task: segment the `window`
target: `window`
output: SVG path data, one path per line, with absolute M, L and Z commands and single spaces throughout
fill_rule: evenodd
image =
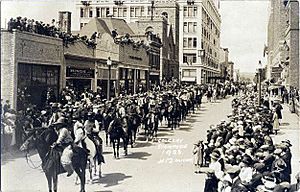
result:
M 193 47 L 196 48 L 197 46 L 197 38 L 193 38 Z
M 183 77 L 196 77 L 196 70 L 194 69 L 186 69 L 182 70 Z
M 163 12 L 162 15 L 163 16 L 167 19 L 168 19 L 168 13 L 167 12 Z
M 80 23 L 80 29 L 84 26 L 83 23 Z
M 141 11 L 140 7 L 136 7 L 135 10 L 135 17 L 137 17 L 141 16 Z
M 104 7 L 100 8 L 99 12 L 100 10 L 99 16 L 103 18 L 104 18 L 105 16 L 106 18 L 109 13 L 109 8 L 107 7 Z
M 197 16 L 197 7 L 194 7 L 193 11 L 193 15 L 194 17 Z
M 184 7 L 184 11 L 183 14 L 184 12 L 184 17 L 188 16 L 187 11 L 187 7 Z
M 84 14 L 83 8 L 80 8 L 80 17 L 82 18 Z
M 197 22 L 194 22 L 193 25 L 193 32 L 196 32 L 197 30 Z
M 187 38 L 184 38 L 183 41 L 183 47 L 186 48 L 187 46 Z
M 97 6 L 96 11 L 96 17 L 100 17 L 100 10 Z
M 90 8 L 89 13 L 89 17 L 93 17 L 93 12 Z
M 188 26 L 187 28 L 188 24 L 187 22 L 184 22 L 184 28 L 183 29 L 185 33 L 188 32 Z
M 183 57 L 183 63 L 188 63 L 190 66 L 192 63 L 196 63 L 197 61 L 197 59 L 196 54 L 185 54 L 184 52 Z
M 113 8 L 113 15 L 114 17 L 118 17 L 118 8 Z
M 188 38 L 188 47 L 191 48 L 192 48 L 193 44 L 193 38 Z
M 187 6 L 189 7 L 184 7 L 184 11 L 183 14 L 184 12 L 184 17 L 196 17 L 197 15 L 197 7 L 193 6 Z
M 144 7 L 141 7 L 141 16 L 144 16 L 145 14 L 145 12 Z
M 134 8 L 132 6 L 130 9 L 130 17 L 134 17 Z
M 127 8 L 124 8 L 123 11 L 123 17 L 126 17 L 127 15 Z
M 195 38 L 191 37 L 188 37 L 190 38 L 184 38 L 183 41 L 183 47 L 186 48 L 196 48 L 197 46 L 197 38 L 193 37 Z
M 150 17 L 152 8 L 151 6 L 148 6 L 148 7 L 147 11 L 148 9 L 147 15 L 149 15 Z

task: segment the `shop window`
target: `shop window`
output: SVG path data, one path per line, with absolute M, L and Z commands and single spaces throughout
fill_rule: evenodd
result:
M 18 89 L 22 90 L 26 88 L 31 96 L 29 102 L 30 102 L 39 106 L 41 106 L 45 104 L 46 96 L 47 89 L 50 88 L 52 89 L 57 99 L 59 87 L 59 67 L 55 66 L 40 65 L 30 64 L 18 64 Z M 40 91 L 35 91 L 38 90 Z

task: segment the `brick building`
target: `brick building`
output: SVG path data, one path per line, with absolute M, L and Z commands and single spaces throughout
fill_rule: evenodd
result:
M 60 38 L 51 37 L 22 31 L 14 30 L 11 32 L 3 30 L 1 32 L 1 98 L 10 101 L 14 109 L 18 108 L 18 90 L 26 90 L 29 96 L 29 102 L 41 107 L 44 103 L 48 87 L 52 89 L 57 99 L 61 90 L 66 86 L 74 86 L 77 90 L 90 89 L 96 91 L 99 86 L 106 92 L 107 88 L 108 74 L 111 74 L 110 94 L 113 96 L 120 93 L 133 94 L 139 91 L 144 91 L 148 89 L 150 72 L 159 72 L 160 56 L 161 39 L 154 34 L 135 36 L 131 43 L 124 43 L 123 37 L 126 33 L 130 34 L 134 34 L 129 26 L 124 20 L 111 18 L 103 19 L 95 19 L 84 27 L 80 33 L 89 37 L 96 31 L 100 34 L 96 39 L 97 45 L 95 48 L 89 47 L 86 42 L 80 39 L 65 46 Z M 124 33 L 119 33 L 119 37 L 114 39 L 111 32 L 117 25 Z M 109 59 L 112 63 L 110 72 L 107 64 Z
M 224 81 L 227 79 L 228 72 L 227 68 L 228 70 L 229 56 L 229 52 L 228 48 L 221 48 L 220 51 L 220 58 L 219 56 L 220 60 L 219 59 L 220 63 L 220 78 L 223 82 Z
M 93 18 L 120 18 L 129 23 L 133 23 L 142 28 L 138 28 L 139 34 L 144 34 L 146 30 L 153 28 L 154 32 L 158 34 L 163 44 L 160 54 L 161 55 L 160 62 L 160 80 L 164 79 L 179 78 L 179 60 L 178 62 L 179 44 L 179 7 L 176 1 L 167 1 L 161 0 L 152 2 L 147 0 L 135 1 L 114 1 L 100 0 L 98 1 L 77 1 L 76 5 L 78 14 L 80 19 L 77 24 L 82 28 Z M 117 26 L 115 27 L 120 31 Z
M 63 48 L 61 39 L 44 36 L 32 33 L 16 31 L 11 32 L 5 31 L 1 31 L 1 98 L 4 100 L 9 100 L 13 108 L 17 109 L 17 95 L 20 90 L 26 90 L 30 95 L 31 100 L 36 104 L 40 104 L 42 99 L 45 95 L 48 87 L 51 87 L 54 91 L 55 95 L 58 96 L 59 91 L 65 84 L 64 79 L 65 75 L 64 66 L 64 61 Z
M 266 76 L 269 80 L 273 79 L 274 82 L 280 82 L 287 87 L 291 86 L 299 88 L 299 4 L 298 0 L 277 0 L 275 1 L 271 1 L 271 12 L 269 17 L 268 26 L 268 44 L 265 53 L 267 53 L 267 57 L 268 61 L 266 68 Z

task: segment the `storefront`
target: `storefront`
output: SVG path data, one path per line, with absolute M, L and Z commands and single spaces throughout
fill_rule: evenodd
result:
M 86 90 L 88 89 L 92 89 L 92 80 L 94 79 L 95 75 L 95 70 L 90 68 L 76 68 L 68 66 L 66 69 L 66 86 L 73 87 L 75 90 L 80 91 Z
M 158 70 L 158 72 L 154 71 L 150 71 L 149 74 L 149 79 L 150 87 L 159 85 L 160 83 L 160 77 L 159 79 L 160 75 Z
M 98 68 L 97 75 L 97 87 L 101 89 L 101 91 L 105 97 L 106 99 L 107 97 L 107 92 L 108 82 L 109 72 L 108 68 Z M 116 68 L 112 68 L 110 71 L 110 87 L 109 94 L 110 92 L 110 97 L 114 97 L 116 96 L 118 91 L 117 82 L 117 70 Z
M 17 102 L 17 108 L 22 109 L 25 107 L 27 102 L 33 104 L 38 106 L 36 107 L 42 107 L 45 103 L 47 99 L 47 92 L 51 92 L 51 96 L 53 101 L 57 99 L 59 94 L 60 66 L 31 64 L 23 63 L 19 63 L 18 66 L 17 80 L 18 94 L 19 96 Z

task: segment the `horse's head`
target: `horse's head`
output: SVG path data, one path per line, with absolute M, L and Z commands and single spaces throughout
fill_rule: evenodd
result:
M 39 140 L 40 136 L 42 133 L 44 129 L 32 129 L 28 135 L 29 135 L 28 137 L 22 145 L 21 144 L 20 150 L 22 151 L 26 151 L 34 148 L 36 145 L 37 140 Z
M 36 136 L 35 135 L 31 135 L 31 136 L 27 138 L 23 144 L 21 145 L 20 150 L 21 151 L 26 151 L 34 148 L 36 139 Z

